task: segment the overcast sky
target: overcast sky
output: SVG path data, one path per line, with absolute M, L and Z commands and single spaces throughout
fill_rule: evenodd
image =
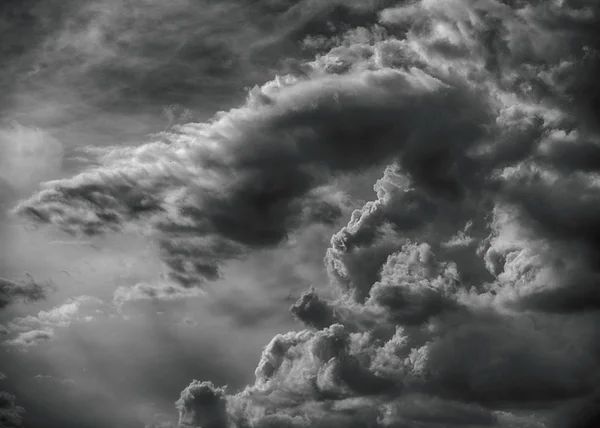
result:
M 0 427 L 65 428 L 595 428 L 600 421 L 600 3 L 587 0 L 3 0 L 0 9 Z

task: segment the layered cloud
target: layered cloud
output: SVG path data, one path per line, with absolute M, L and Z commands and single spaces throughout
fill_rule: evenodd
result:
M 193 381 L 177 402 L 180 427 L 433 427 L 453 425 L 510 427 L 591 426 L 599 414 L 593 409 L 600 375 L 598 268 L 599 259 L 597 148 L 600 143 L 598 71 L 600 42 L 594 29 L 600 24 L 599 7 L 592 1 L 511 2 L 463 0 L 423 0 L 380 5 L 377 25 L 327 37 L 315 34 L 302 44 L 317 55 L 298 70 L 250 90 L 242 107 L 219 113 L 207 122 L 179 125 L 143 146 L 96 149 L 99 165 L 71 178 L 48 182 L 40 192 L 18 206 L 16 212 L 40 223 L 51 223 L 69 232 L 96 235 L 137 227 L 157 240 L 172 281 L 189 288 L 217 278 L 223 265 L 254 250 L 273 248 L 297 229 L 310 223 L 331 223 L 341 215 L 344 196 L 338 191 L 336 178 L 389 164 L 375 186 L 376 200 L 365 203 L 333 237 L 324 259 L 331 281 L 330 293 L 309 289 L 291 309 L 307 329 L 278 335 L 265 347 L 252 384 L 233 394 L 208 382 Z M 117 293 L 117 301 L 171 296 L 176 288 L 168 284 L 157 288 L 143 285 Z M 576 421 L 577 405 L 584 407 L 583 423 Z

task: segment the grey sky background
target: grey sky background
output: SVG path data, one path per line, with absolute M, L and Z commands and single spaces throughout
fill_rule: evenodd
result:
M 0 280 L 0 426 L 36 428 L 265 428 L 269 427 L 386 428 L 498 427 L 503 428 L 589 428 L 599 426 L 600 336 L 599 329 L 600 169 L 600 9 L 594 0 L 425 0 L 403 1 L 381 0 L 172 0 L 25 0 L 0 3 Z

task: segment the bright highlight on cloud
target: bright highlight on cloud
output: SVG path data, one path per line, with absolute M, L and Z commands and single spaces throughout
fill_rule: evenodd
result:
M 218 278 L 225 263 L 282 243 L 293 231 L 312 223 L 332 223 L 341 216 L 344 196 L 335 185 L 337 177 L 388 164 L 374 188 L 377 197 L 353 213 L 347 225 L 333 236 L 324 260 L 330 277 L 331 293 L 309 289 L 291 309 L 307 329 L 276 335 L 264 350 L 255 372 L 256 381 L 236 393 L 207 382 L 193 381 L 177 401 L 180 428 L 349 427 L 594 427 L 600 415 L 595 407 L 600 379 L 598 261 L 600 254 L 598 155 L 600 144 L 600 89 L 598 84 L 600 8 L 594 1 L 527 1 L 423 0 L 381 5 L 376 26 L 349 30 L 335 38 L 308 38 L 303 45 L 316 51 L 315 60 L 301 65 L 302 72 L 279 77 L 250 91 L 243 106 L 216 115 L 209 121 L 176 126 L 143 146 L 96 149 L 99 165 L 70 178 L 47 182 L 42 190 L 16 207 L 16 212 L 38 223 L 50 223 L 73 234 L 98 235 L 139 227 L 156 240 L 174 286 L 119 288 L 116 303 L 146 296 L 168 299 L 178 285 L 191 289 Z M 38 315 L 39 325 L 67 321 L 74 311 L 58 310 Z M 41 338 L 45 329 L 18 338 L 25 346 Z
M 42 341 L 49 340 L 54 336 L 55 329 L 68 327 L 74 322 L 89 322 L 93 320 L 95 315 L 102 313 L 101 308 L 103 304 L 99 299 L 85 295 L 74 298 L 70 298 L 67 302 L 48 311 L 41 310 L 35 317 L 30 315 L 13 319 L 8 327 L 10 331 L 18 333 L 14 339 L 6 341 L 8 344 L 17 346 L 26 347 L 33 346 Z

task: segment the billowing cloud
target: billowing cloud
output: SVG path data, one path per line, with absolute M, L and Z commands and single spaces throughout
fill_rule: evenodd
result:
M 599 378 L 597 261 L 600 251 L 596 231 L 599 188 L 593 150 L 598 141 L 598 86 L 588 73 L 598 65 L 598 39 L 591 29 L 600 22 L 598 6 L 592 2 L 528 2 L 420 1 L 402 4 L 380 12 L 380 29 L 363 38 L 306 41 L 318 46 L 337 45 L 314 62 L 341 81 L 365 70 L 416 68 L 448 86 L 480 92 L 484 116 L 470 116 L 481 128 L 457 127 L 443 140 L 429 139 L 417 130 L 421 122 L 413 116 L 415 133 L 397 143 L 387 159 L 395 161 L 376 184 L 377 198 L 353 213 L 348 225 L 333 236 L 325 259 L 333 288 L 326 296 L 311 287 L 292 308 L 292 313 L 309 328 L 276 336 L 265 349 L 256 370 L 256 382 L 237 393 L 218 392 L 219 403 L 226 403 L 227 414 L 219 416 L 220 426 L 235 427 L 375 427 L 463 425 L 509 427 L 594 426 Z M 191 406 L 178 407 L 181 415 L 189 415 Z M 454 113 L 458 125 L 461 118 L 465 108 Z M 428 125 L 437 127 L 436 116 Z M 396 110 L 397 121 L 405 118 Z
M 199 426 L 209 428 L 226 428 L 227 423 L 226 403 L 224 397 L 226 392 L 221 388 L 216 388 L 211 382 L 200 382 L 194 381 L 181 393 L 181 397 L 176 404 L 180 412 L 179 427 L 191 428 Z
M 69 298 L 67 302 L 59 306 L 57 306 L 47 311 L 42 310 L 35 316 L 30 316 L 16 318 L 11 322 L 11 326 L 15 329 L 19 329 L 19 325 L 25 327 L 34 325 L 52 327 L 68 327 L 73 321 L 87 321 L 93 318 L 92 312 L 102 306 L 102 301 L 92 296 L 83 295 L 73 298 Z
M 302 38 L 304 47 L 317 55 L 287 74 L 250 90 L 242 107 L 220 112 L 207 122 L 178 125 L 141 146 L 95 149 L 98 165 L 75 176 L 46 183 L 41 191 L 17 206 L 16 212 L 38 223 L 51 223 L 71 233 L 95 235 L 138 227 L 156 239 L 174 285 L 140 285 L 117 292 L 116 301 L 184 296 L 194 286 L 218 278 L 223 265 L 252 251 L 276 247 L 294 231 L 310 223 L 331 223 L 343 213 L 336 178 L 389 164 L 374 188 L 377 199 L 365 203 L 333 237 L 324 258 L 332 288 L 327 294 L 311 287 L 291 309 L 308 328 L 275 336 L 265 348 L 255 372 L 255 382 L 233 394 L 208 382 L 192 381 L 177 402 L 180 427 L 434 427 L 445 426 L 546 427 L 566 414 L 564 426 L 578 426 L 570 402 L 582 406 L 586 425 L 592 422 L 600 373 L 598 276 L 600 183 L 597 175 L 596 146 L 600 144 L 598 79 L 600 10 L 594 1 L 511 2 L 463 0 L 379 3 L 376 26 Z
M 250 248 L 264 248 L 278 243 L 299 225 L 309 222 L 328 222 L 340 215 L 339 198 L 324 185 L 331 173 L 348 171 L 372 165 L 398 153 L 404 142 L 416 137 L 425 146 L 438 144 L 443 140 L 449 145 L 470 142 L 484 134 L 480 124 L 487 119 L 486 108 L 468 91 L 460 91 L 415 68 L 405 70 L 383 69 L 362 71 L 343 76 L 332 76 L 317 70 L 312 80 L 284 77 L 251 91 L 245 106 L 219 115 L 207 124 L 191 124 L 180 127 L 177 133 L 164 134 L 164 140 L 135 148 L 116 148 L 104 150 L 100 157 L 104 165 L 73 178 L 51 182 L 39 194 L 17 207 L 19 212 L 37 221 L 55 223 L 67 231 L 94 235 L 146 220 L 159 241 L 164 261 L 171 269 L 172 277 L 184 285 L 190 285 L 217 277 L 220 265 L 227 260 L 238 257 Z M 434 111 L 438 120 L 436 127 L 427 126 L 423 118 Z M 451 113 L 456 107 L 469 109 L 469 117 L 457 118 Z M 364 156 L 365 142 L 369 141 L 370 156 Z

